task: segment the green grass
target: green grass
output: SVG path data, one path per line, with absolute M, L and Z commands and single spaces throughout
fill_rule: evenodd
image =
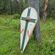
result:
M 41 35 L 41 42 L 36 42 L 38 41 L 34 40 L 34 37 L 31 37 L 31 38 L 26 49 L 24 53 L 21 53 L 20 50 L 19 46 L 20 48 L 19 44 L 20 45 L 19 41 L 20 43 L 19 38 L 20 38 L 19 25 L 20 24 L 19 19 L 13 19 L 13 14 L 12 16 L 10 15 L 11 16 L 7 15 L 6 16 L 4 15 L 0 15 L 0 55 L 55 55 L 55 19 L 54 21 L 51 17 L 50 19 L 48 18 L 45 24 L 42 20 L 40 23 Z

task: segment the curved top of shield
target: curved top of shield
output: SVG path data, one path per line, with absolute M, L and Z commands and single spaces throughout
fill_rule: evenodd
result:
M 34 18 L 36 23 L 38 20 L 38 14 L 36 10 L 32 7 L 29 7 L 25 9 L 24 10 L 21 15 L 21 19 L 20 17 L 21 20 L 23 17 L 24 20 L 28 18 L 30 21 L 32 19 L 33 20 Z

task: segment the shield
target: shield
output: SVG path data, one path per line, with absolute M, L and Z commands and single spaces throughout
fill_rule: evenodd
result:
M 20 20 L 20 48 L 22 52 L 24 51 L 27 45 L 27 43 L 28 43 L 32 33 L 36 24 L 38 20 L 38 15 L 35 9 L 31 7 L 29 7 L 25 9 L 22 13 Z

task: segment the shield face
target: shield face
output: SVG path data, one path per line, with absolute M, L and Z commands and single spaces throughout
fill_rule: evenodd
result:
M 20 36 L 20 48 L 23 52 L 24 51 L 26 47 L 32 33 L 36 24 L 38 20 L 38 15 L 35 9 L 31 7 L 29 7 L 25 9 L 22 13 L 20 20 L 20 33 L 21 31 Z

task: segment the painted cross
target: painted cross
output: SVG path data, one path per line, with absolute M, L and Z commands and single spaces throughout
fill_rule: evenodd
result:
M 31 8 L 28 9 L 27 17 L 21 17 L 23 18 L 21 19 L 26 21 L 24 33 L 23 40 L 22 41 L 22 45 L 21 49 L 23 49 L 25 40 L 26 32 L 28 25 L 29 22 L 31 22 L 35 23 L 36 19 L 33 19 L 28 16 L 30 16 Z

